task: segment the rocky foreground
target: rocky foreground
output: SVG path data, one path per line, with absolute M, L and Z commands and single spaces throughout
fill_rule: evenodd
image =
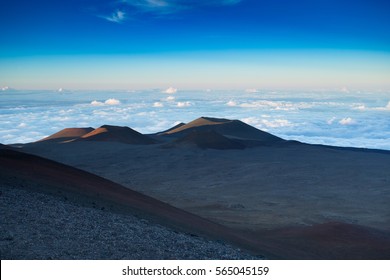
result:
M 104 209 L 81 206 L 75 203 L 53 195 L 32 191 L 22 186 L 17 186 L 6 183 L 0 183 L 0 210 L 1 214 L 0 233 L 0 259 L 124 259 L 257 259 L 262 257 L 251 255 L 224 243 L 215 241 L 211 241 L 195 236 L 181 233 L 137 217 L 127 214 L 114 213 Z

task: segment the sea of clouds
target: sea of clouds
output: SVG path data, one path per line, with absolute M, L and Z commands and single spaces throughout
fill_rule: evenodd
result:
M 188 122 L 201 116 L 205 116 L 238 119 L 258 128 L 286 139 L 320 144 L 385 149 L 390 150 L 390 92 L 363 93 L 342 90 L 333 92 L 321 91 L 309 92 L 287 91 L 261 91 L 255 89 L 228 91 L 184 91 L 172 87 L 164 90 L 124 91 L 67 91 L 62 89 L 58 91 L 26 91 L 6 89 L 0 92 L 0 144 L 33 142 L 67 127 L 98 127 L 105 124 L 128 126 L 142 133 L 153 133 L 164 130 L 181 122 Z

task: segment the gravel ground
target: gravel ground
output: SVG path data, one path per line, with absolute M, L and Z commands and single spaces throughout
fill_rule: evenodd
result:
M 253 256 L 229 245 L 174 231 L 170 229 L 136 217 L 78 205 L 74 202 L 66 201 L 59 197 L 28 190 L 24 188 L 12 186 L 6 183 L 0 183 L 0 214 L 1 218 L 0 231 L 0 259 L 121 259 L 258 259 L 258 256 Z

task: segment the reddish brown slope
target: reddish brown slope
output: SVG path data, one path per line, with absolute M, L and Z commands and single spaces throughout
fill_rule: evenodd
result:
M 154 144 L 157 142 L 151 138 L 140 133 L 128 127 L 112 126 L 108 125 L 104 125 L 87 134 L 83 135 L 79 140 L 87 141 L 120 142 L 128 144 L 136 144 L 141 145 Z
M 156 135 L 170 134 L 168 133 L 179 128 L 187 124 L 181 122 L 181 123 L 178 124 L 166 130 L 156 133 Z
M 62 142 L 71 140 L 76 139 L 94 130 L 94 128 L 90 127 L 86 127 L 88 128 L 66 128 L 60 131 L 40 140 L 37 142 L 45 141 Z
M 260 142 L 269 143 L 275 143 L 283 140 L 282 139 L 273 135 L 255 128 L 242 122 L 238 120 L 219 119 L 217 118 L 201 117 L 187 124 L 181 126 L 175 129 L 172 129 L 163 134 L 177 137 L 181 137 L 189 134 L 195 130 L 198 131 L 213 131 L 230 138 L 237 138 L 251 140 L 255 140 Z

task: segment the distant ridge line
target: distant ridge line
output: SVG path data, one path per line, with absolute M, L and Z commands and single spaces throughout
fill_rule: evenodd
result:
M 181 146 L 185 144 L 203 149 L 215 149 L 219 150 L 252 148 L 256 146 L 282 144 L 286 142 L 282 139 L 267 132 L 260 130 L 245 123 L 239 120 L 233 120 L 222 118 L 204 117 L 204 116 L 187 123 L 180 123 L 166 130 L 152 134 L 143 134 L 127 126 L 103 125 L 95 129 L 91 127 L 81 128 L 66 128 L 60 131 L 38 141 L 35 143 L 51 142 L 64 144 L 72 142 L 88 141 L 107 142 L 115 142 L 136 145 L 143 145 L 162 144 L 165 148 L 170 147 Z

